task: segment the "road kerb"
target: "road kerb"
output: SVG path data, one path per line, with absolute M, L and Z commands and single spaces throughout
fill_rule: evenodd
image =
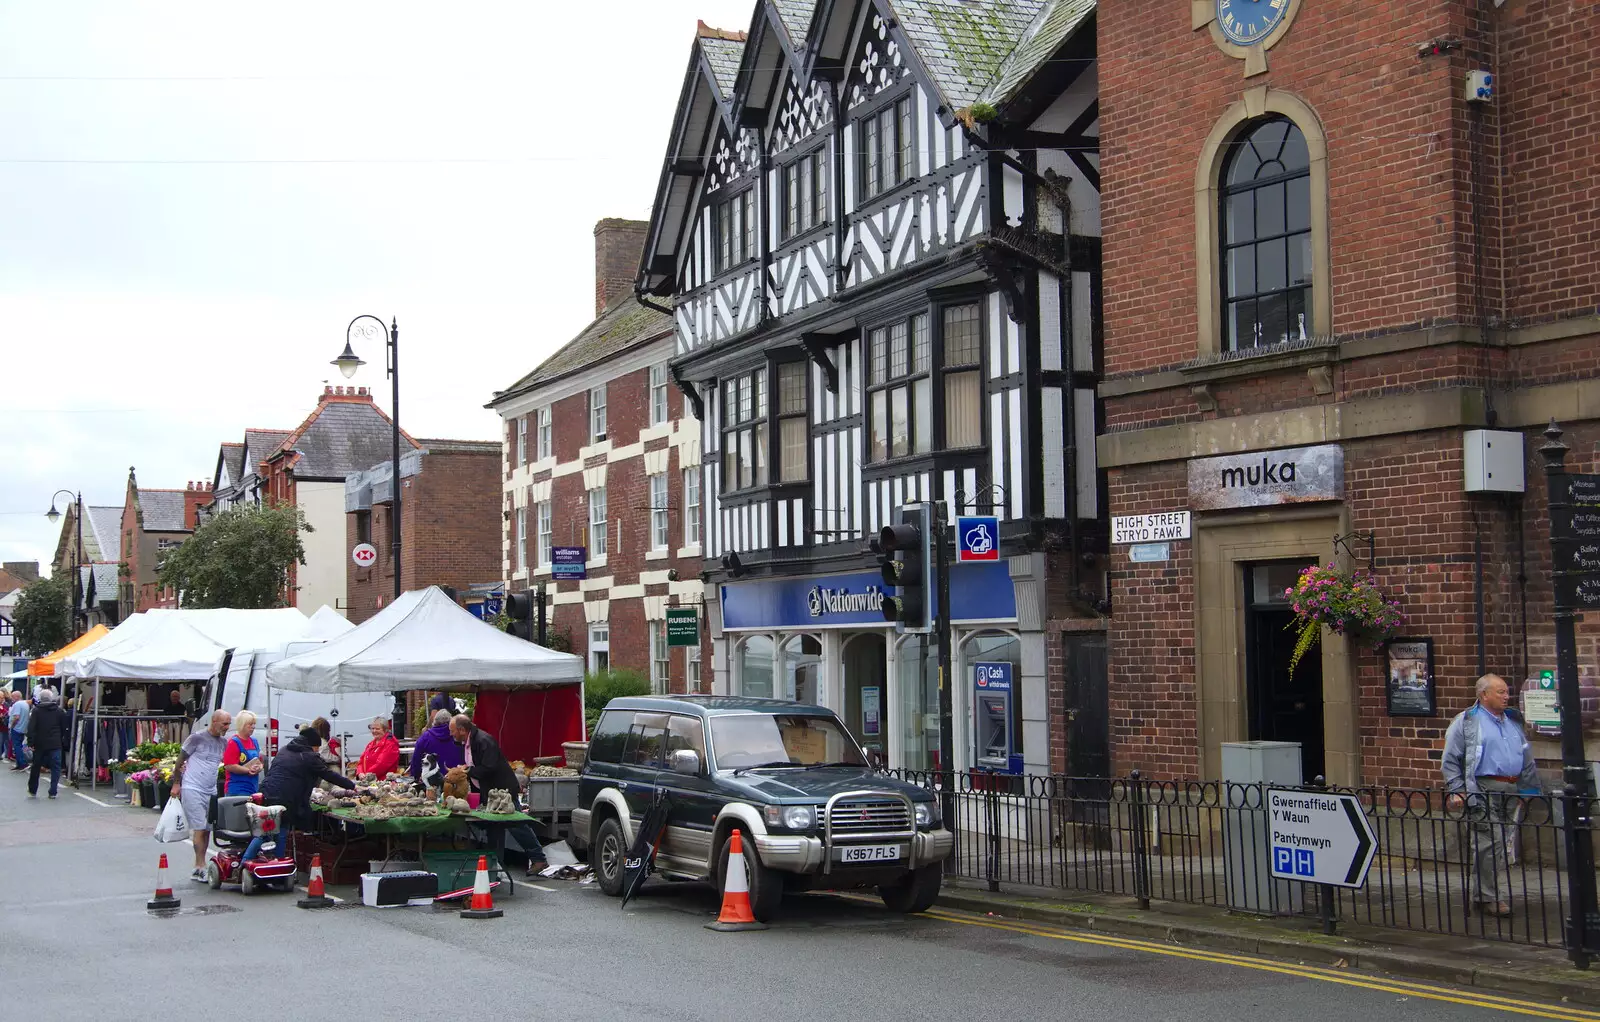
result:
M 1600 991 L 1597 985 L 1479 968 L 1351 944 L 1348 948 L 1282 938 L 1264 938 L 1220 928 L 1176 925 L 1157 920 L 1131 920 L 1115 916 L 985 899 L 980 892 L 947 891 L 940 894 L 939 907 L 970 913 L 1050 924 L 1058 927 L 1104 933 L 1180 945 L 1260 955 L 1267 958 L 1355 970 L 1429 982 L 1438 982 L 1578 1005 L 1594 1003 Z

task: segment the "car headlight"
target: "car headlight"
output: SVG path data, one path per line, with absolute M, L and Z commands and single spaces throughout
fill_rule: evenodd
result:
M 779 827 L 790 830 L 809 830 L 815 825 L 815 807 L 804 805 L 790 805 L 788 806 L 767 806 L 764 810 L 764 818 L 770 827 Z
M 926 827 L 936 825 L 940 822 L 940 811 L 937 801 L 915 803 L 914 808 L 914 816 L 915 824 L 919 827 Z

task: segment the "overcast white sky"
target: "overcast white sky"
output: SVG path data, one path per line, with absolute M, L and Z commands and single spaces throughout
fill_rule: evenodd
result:
M 498 419 L 481 406 L 592 318 L 592 223 L 605 216 L 647 217 L 697 21 L 747 31 L 753 0 L 645 0 L 236 4 L 73 0 L 0 0 L 0 372 L 8 427 L 0 451 L 0 557 L 48 562 L 59 531 L 42 516 L 57 488 L 81 489 L 86 503 L 121 505 L 129 465 L 145 488 L 211 479 L 219 443 L 240 440 L 245 427 L 293 429 L 314 406 L 324 382 L 344 383 L 332 365 L 353 315 L 397 316 L 401 329 L 401 424 L 415 437 L 496 438 Z M 353 383 L 374 387 L 388 408 L 382 350 L 371 350 Z

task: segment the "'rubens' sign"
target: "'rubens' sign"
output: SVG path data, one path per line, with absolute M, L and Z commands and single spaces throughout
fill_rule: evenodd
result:
M 1344 494 L 1343 453 L 1341 446 L 1329 445 L 1193 459 L 1188 464 L 1188 484 L 1191 509 L 1198 510 L 1241 508 L 1342 499 Z

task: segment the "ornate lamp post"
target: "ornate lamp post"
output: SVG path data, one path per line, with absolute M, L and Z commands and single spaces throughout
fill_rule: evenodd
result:
M 73 620 L 75 636 L 82 635 L 87 629 L 87 609 L 84 605 L 81 569 L 83 565 L 82 523 L 83 507 L 80 493 L 67 490 L 59 490 L 51 497 L 51 506 L 45 517 L 53 524 L 59 520 L 60 514 L 55 505 L 55 498 L 64 494 L 74 502 L 75 518 L 75 559 L 73 577 Z
M 353 352 L 353 340 L 359 338 L 370 343 L 384 342 L 387 358 L 386 372 L 392 383 L 391 417 L 393 430 L 392 435 L 391 467 L 392 477 L 391 555 L 394 572 L 394 596 L 398 598 L 402 591 L 401 562 L 401 510 L 400 443 L 401 430 L 399 417 L 398 328 L 395 319 L 386 327 L 378 316 L 362 315 L 353 319 L 347 328 L 347 342 L 343 353 L 330 363 L 339 368 L 344 377 L 349 379 L 364 362 Z

